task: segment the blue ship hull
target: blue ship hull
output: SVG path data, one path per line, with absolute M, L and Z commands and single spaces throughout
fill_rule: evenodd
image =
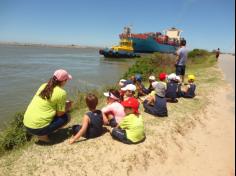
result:
M 129 38 L 133 41 L 133 44 L 134 52 L 143 53 L 151 53 L 155 52 L 168 53 L 175 53 L 177 49 L 177 48 L 178 47 L 167 44 L 163 44 L 159 43 L 151 37 L 146 38 L 148 39 L 143 39 L 132 37 Z

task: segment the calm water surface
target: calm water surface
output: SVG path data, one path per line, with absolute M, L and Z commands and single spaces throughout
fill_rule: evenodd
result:
M 0 119 L 0 127 L 17 112 L 25 110 L 39 86 L 50 78 L 56 69 L 65 68 L 74 78 L 66 85 L 66 89 L 69 93 L 69 97 L 73 98 L 78 90 L 98 89 L 106 85 L 115 83 L 128 68 L 133 63 L 128 60 L 117 61 L 105 59 L 99 55 L 97 49 L 81 49 L 59 48 L 38 47 L 6 46 L 0 45 L 0 95 L 1 99 L 0 112 L 1 112 Z

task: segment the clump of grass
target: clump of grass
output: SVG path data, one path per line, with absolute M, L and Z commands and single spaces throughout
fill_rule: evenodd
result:
M 174 59 L 173 55 L 167 54 L 156 53 L 148 55 L 147 55 L 141 58 L 137 59 L 135 64 L 131 67 L 129 69 L 124 75 L 123 78 L 127 79 L 134 75 L 138 73 L 142 75 L 144 81 L 147 80 L 150 75 L 156 75 L 162 72 L 168 72 L 166 73 L 172 72 L 174 71 L 174 67 L 171 66 L 173 66 L 175 62 L 175 57 Z
M 24 128 L 23 121 L 24 114 L 22 111 L 21 113 L 17 113 L 14 117 L 14 119 L 12 120 L 4 131 L 0 133 L 0 155 L 7 151 L 17 148 L 23 145 L 28 141 L 30 140 L 32 136 L 26 132 L 26 129 Z
M 208 51 L 203 49 L 196 49 L 192 50 L 192 51 L 188 53 L 188 57 L 191 58 L 198 58 L 210 56 L 212 54 Z

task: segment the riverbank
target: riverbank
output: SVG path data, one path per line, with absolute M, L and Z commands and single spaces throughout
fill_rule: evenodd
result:
M 214 57 L 209 57 L 206 63 L 202 63 L 198 60 L 191 65 L 186 72 L 193 73 L 197 76 L 197 96 L 194 100 L 180 99 L 179 104 L 168 104 L 169 113 L 169 117 L 162 119 L 154 117 L 142 112 L 145 122 L 145 127 L 147 138 L 144 143 L 136 145 L 126 145 L 113 140 L 108 133 L 99 138 L 80 142 L 73 145 L 68 144 L 67 136 L 58 143 L 52 146 L 41 146 L 33 144 L 12 152 L 0 158 L 0 170 L 3 175 L 136 175 L 161 175 L 166 176 L 181 175 L 233 175 L 234 171 L 232 145 L 233 141 L 232 134 L 235 128 L 232 122 L 232 115 L 227 111 L 233 104 L 227 98 L 226 92 L 231 92 L 232 88 L 223 80 L 223 73 L 213 61 Z M 75 119 L 70 125 L 75 123 L 82 117 L 83 111 L 73 113 Z M 56 136 L 61 138 L 64 130 L 60 130 Z M 216 89 L 220 84 L 220 88 Z M 224 119 L 226 117 L 230 118 Z
M 59 44 L 50 44 L 34 43 L 27 43 L 11 42 L 0 42 L 0 45 L 7 46 L 11 46 L 28 47 L 40 47 L 57 48 L 66 48 L 85 49 L 85 48 L 92 49 L 100 49 L 103 47 L 93 46 L 87 46 L 76 44 L 65 44 L 67 45 Z

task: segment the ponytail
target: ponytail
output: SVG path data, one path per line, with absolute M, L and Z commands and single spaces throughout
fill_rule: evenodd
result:
M 43 89 L 39 95 L 42 99 L 49 100 L 51 98 L 53 91 L 53 89 L 57 86 L 61 84 L 61 82 L 57 80 L 57 79 L 54 75 L 48 82 L 45 88 Z

